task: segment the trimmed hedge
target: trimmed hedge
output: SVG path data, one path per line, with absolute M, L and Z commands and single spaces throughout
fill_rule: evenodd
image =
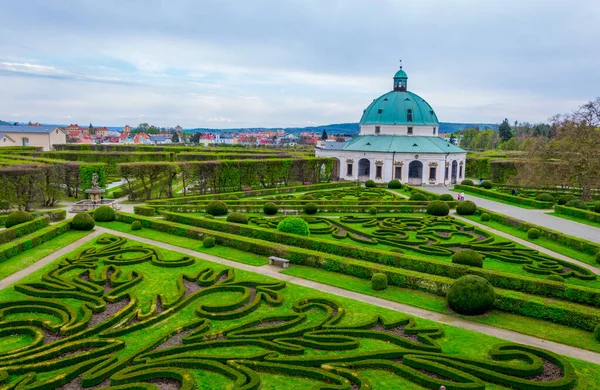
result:
M 0 263 L 25 251 L 38 246 L 70 230 L 71 228 L 71 221 L 70 220 L 53 225 L 49 225 L 44 228 L 22 237 L 4 245 L 0 245 Z
M 473 250 L 469 249 L 461 250 L 455 252 L 452 256 L 452 263 L 464 265 L 481 268 L 483 267 L 483 261 L 484 257 L 479 253 Z
M 151 216 L 155 216 L 156 211 L 155 208 L 148 206 L 134 206 L 134 214 L 139 215 L 148 216 L 153 217 Z
M 270 202 L 264 204 L 263 209 L 264 214 L 269 215 L 276 215 L 278 211 L 278 206 L 274 203 Z
M 386 289 L 388 285 L 388 280 L 386 275 L 382 273 L 375 273 L 371 278 L 371 288 L 376 291 L 380 291 Z
M 5 222 L 5 227 L 8 228 L 31 221 L 34 219 L 32 215 L 28 212 L 20 210 L 16 211 L 14 211 L 9 214 L 8 215 Z
M 29 234 L 35 232 L 49 225 L 49 217 L 41 217 L 22 223 L 18 224 L 6 229 L 0 231 L 0 244 L 4 244 L 9 242 L 15 239 Z
M 532 199 L 522 197 L 514 196 L 495 191 L 477 187 L 471 186 L 455 185 L 454 189 L 460 190 L 477 195 L 477 194 L 492 198 L 498 199 L 513 203 L 532 207 L 542 209 L 549 209 L 554 206 L 554 202 L 543 202 Z
M 388 183 L 388 188 L 391 189 L 401 189 L 402 187 L 402 185 L 400 181 L 396 179 L 392 180 Z
M 72 220 L 71 224 L 71 228 L 75 230 L 85 231 L 89 231 L 93 229 L 95 225 L 95 222 L 91 215 L 87 213 L 78 213 Z
M 413 192 L 410 197 L 409 200 L 412 201 L 427 201 L 429 200 L 427 196 L 424 194 L 420 192 Z
M 486 222 L 490 220 L 490 214 L 486 213 L 482 213 L 480 217 L 480 219 L 482 222 Z
M 209 202 L 207 206 L 206 207 L 206 212 L 211 215 L 214 216 L 222 216 L 227 214 L 228 210 L 227 206 L 224 202 L 216 200 L 212 200 L 214 201 Z
M 309 236 L 309 227 L 308 223 L 301 218 L 297 217 L 287 217 L 281 220 L 277 226 L 277 230 L 284 233 L 288 233 L 296 235 L 305 236 Z
M 307 203 L 309 204 L 305 204 L 303 209 L 305 213 L 309 215 L 313 215 L 317 213 L 318 211 L 318 206 L 314 203 Z
M 574 208 L 583 210 L 587 210 L 587 206 L 586 206 L 585 202 L 582 201 L 578 199 L 574 199 L 569 201 L 565 204 L 565 207 Z
M 372 180 L 370 179 L 365 182 L 365 187 L 370 188 L 374 188 L 376 187 L 376 183 Z
M 233 212 L 228 215 L 226 219 L 228 223 L 229 222 L 241 224 L 248 224 L 248 218 L 245 214 L 237 212 Z
M 205 237 L 203 240 L 203 247 L 206 248 L 211 248 L 215 246 L 215 242 L 216 242 L 214 237 L 212 237 L 208 236 L 210 237 Z
M 142 229 L 142 227 L 141 222 L 136 220 L 137 221 L 132 222 L 131 226 L 131 230 L 134 231 L 138 231 Z
M 598 341 L 600 342 L 600 324 L 596 325 L 593 332 L 594 334 L 594 338 Z
M 540 235 L 540 231 L 539 230 L 535 228 L 532 228 L 527 231 L 527 237 L 530 239 L 538 239 Z
M 101 206 L 94 210 L 93 215 L 94 220 L 100 222 L 110 222 L 115 220 L 116 216 L 115 210 L 110 206 Z
M 600 202 L 596 202 L 593 207 L 592 210 L 596 213 L 600 213 Z
M 460 215 L 473 215 L 477 211 L 477 207 L 475 203 L 471 201 L 460 201 L 456 207 L 456 212 Z
M 565 279 L 561 276 L 556 274 L 552 274 L 547 277 L 548 280 L 551 280 L 557 282 L 564 283 L 565 281 Z
M 375 206 L 373 206 L 371 207 L 366 211 L 371 215 L 376 215 L 377 213 L 377 208 Z
M 473 275 L 469 275 L 460 278 L 452 285 L 447 294 L 447 301 L 449 306 L 457 313 L 465 315 L 479 315 L 484 313 L 490 309 L 493 305 L 495 300 L 495 292 L 493 287 L 486 279 Z
M 447 202 L 451 202 L 455 200 L 455 198 L 450 194 L 443 194 L 439 196 L 439 200 L 445 201 Z
M 469 179 L 466 179 L 461 182 L 462 187 L 463 186 L 474 186 L 474 182 L 473 181 Z
M 576 197 L 572 195 L 564 195 L 559 198 L 557 202 L 559 206 L 560 205 L 564 205 L 570 201 L 576 199 Z
M 450 209 L 447 203 L 447 202 L 439 200 L 433 200 L 435 201 L 431 201 L 427 207 L 427 213 L 434 216 L 447 216 L 449 213 Z
M 550 202 L 554 203 L 555 201 L 554 197 L 551 194 L 547 193 L 539 193 L 535 198 L 535 200 L 540 201 L 546 202 Z
M 573 217 L 582 219 L 591 222 L 600 223 L 600 215 L 596 212 L 585 210 L 580 208 L 576 208 L 567 206 L 570 202 L 568 202 L 565 206 L 561 206 L 557 205 L 554 207 L 554 211 L 559 214 L 566 215 Z
M 480 186 L 483 188 L 487 189 L 491 189 L 492 187 L 492 183 L 493 182 L 485 180 L 487 181 L 483 181 Z

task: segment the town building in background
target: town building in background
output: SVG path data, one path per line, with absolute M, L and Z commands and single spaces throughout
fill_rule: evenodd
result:
M 31 146 L 40 147 L 45 151 L 53 150 L 53 144 L 63 144 L 67 142 L 67 136 L 65 131 L 59 127 L 55 126 L 37 126 L 39 125 L 28 126 L 0 125 L 0 134 L 6 137 L 7 143 L 0 139 L 0 147 L 11 146 Z

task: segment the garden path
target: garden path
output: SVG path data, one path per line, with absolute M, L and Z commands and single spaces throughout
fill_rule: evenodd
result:
M 541 226 L 590 241 L 600 243 L 600 228 L 595 227 L 564 219 L 545 214 L 549 210 L 540 210 L 526 209 L 487 199 L 484 199 L 471 194 L 465 194 L 466 199 L 474 201 L 480 207 Z M 433 186 L 423 188 L 429 191 L 439 194 L 449 193 L 455 198 L 457 193 L 449 191 L 454 187 L 437 187 Z
M 88 242 L 103 233 L 109 233 L 154 246 L 178 252 L 234 268 L 257 273 L 280 280 L 355 300 L 418 317 L 481 333 L 517 343 L 546 349 L 556 353 L 594 363 L 600 365 L 600 353 L 593 352 L 530 336 L 511 331 L 477 323 L 451 316 L 354 292 L 316 282 L 279 273 L 280 269 L 267 265 L 259 267 L 244 264 L 203 253 L 113 230 L 97 226 L 93 233 L 44 258 L 33 265 L 5 279 L 0 281 L 0 288 L 6 287 L 65 254 Z

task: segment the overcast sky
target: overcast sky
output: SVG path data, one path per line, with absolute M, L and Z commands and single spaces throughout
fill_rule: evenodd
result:
M 296 0 L 249 1 L 205 0 L 0 0 L 0 119 L 8 121 L 31 121 L 119 126 L 144 122 L 162 126 L 205 127 L 277 127 L 352 122 L 358 121 L 364 108 L 376 97 L 392 89 L 392 77 L 401 58 L 409 77 L 408 88 L 430 102 L 442 122 L 499 122 L 504 119 L 534 122 L 544 121 L 553 114 L 567 112 L 600 95 L 600 0 L 537 0 L 468 1 L 452 0 Z

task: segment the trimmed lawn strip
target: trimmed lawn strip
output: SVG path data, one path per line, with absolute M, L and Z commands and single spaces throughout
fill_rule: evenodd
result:
M 144 229 L 136 231 L 131 231 L 131 225 L 122 222 L 114 221 L 112 222 L 105 222 L 97 223 L 97 225 L 149 239 L 205 253 L 246 264 L 256 266 L 261 266 L 269 263 L 268 258 L 251 253 L 242 251 L 232 248 L 217 245 L 212 248 L 203 248 L 201 240 L 196 240 L 184 237 L 175 236 L 150 229 Z
M 9 259 L 0 263 L 0 279 L 3 279 L 25 268 L 56 251 L 91 233 L 90 231 L 78 231 L 70 230 L 36 247 L 32 248 Z
M 598 228 L 600 228 L 600 223 L 596 223 L 582 218 L 578 218 L 573 216 L 568 215 L 554 212 L 548 212 L 550 213 L 545 213 L 545 214 L 553 216 L 572 221 L 587 225 Z
M 467 317 L 451 313 L 446 310 L 446 298 L 424 292 L 390 286 L 386 290 L 376 291 L 371 289 L 370 281 L 342 274 L 304 266 L 295 265 L 281 273 L 330 285 L 352 291 L 400 303 L 405 304 L 475 322 L 513 331 L 575 347 L 600 353 L 600 344 L 594 338 L 593 333 L 531 318 L 503 312 L 498 310 L 494 310 L 485 316 Z
M 468 194 L 472 195 L 473 197 L 480 198 L 505 204 L 522 208 L 527 209 L 535 210 L 539 210 L 541 209 L 530 206 L 516 203 L 484 195 L 477 193 L 472 193 L 467 190 L 464 190 L 465 193 Z M 459 193 L 464 191 L 462 189 L 460 190 L 453 189 L 449 191 L 451 191 Z M 474 199 L 469 199 L 465 198 L 465 200 L 472 200 Z

